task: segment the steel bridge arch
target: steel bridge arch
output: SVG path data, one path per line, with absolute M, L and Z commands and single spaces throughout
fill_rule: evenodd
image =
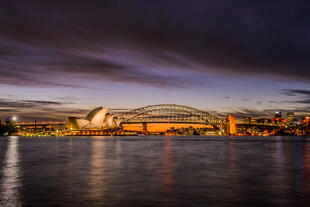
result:
M 213 126 L 217 126 L 221 125 L 225 123 L 225 120 L 217 117 L 207 112 L 201 110 L 186 106 L 174 104 L 159 104 L 155 105 L 150 105 L 132 110 L 132 111 L 127 112 L 119 116 L 119 118 L 123 120 L 122 122 L 130 122 L 131 120 L 144 114 L 147 114 L 151 112 L 158 111 L 167 111 L 182 112 L 199 118 L 200 122 L 203 122 L 207 124 L 212 124 Z
M 127 121 L 131 121 L 130 120 L 135 118 L 146 113 L 148 113 L 156 111 L 161 111 L 164 109 L 152 109 L 146 112 L 142 112 L 138 114 L 134 115 L 128 119 L 127 120 Z M 197 117 L 200 118 L 201 118 L 201 117 L 194 113 L 189 112 L 189 111 L 178 109 L 175 110 L 171 109 L 165 109 L 163 110 L 170 111 L 179 112 L 183 112 Z M 201 120 L 203 120 L 202 118 Z

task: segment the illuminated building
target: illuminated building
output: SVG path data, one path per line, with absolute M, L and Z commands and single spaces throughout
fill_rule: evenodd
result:
M 230 115 L 226 117 L 227 127 L 227 134 L 230 135 L 235 135 L 236 133 L 236 124 L 235 117 L 231 115 Z
M 290 125 L 294 124 L 296 120 L 293 112 L 287 112 L 287 124 Z
M 282 119 L 282 112 L 279 112 L 279 111 L 275 113 L 275 119 L 278 120 Z
M 37 123 L 36 121 L 34 122 L 19 122 L 16 126 L 18 129 L 18 134 L 22 136 L 35 135 L 58 135 L 63 134 L 66 128 L 66 123 L 64 122 L 43 122 Z
M 261 118 L 257 120 L 257 124 L 261 124 L 268 125 L 270 122 L 271 124 L 271 120 L 265 118 Z
M 252 117 L 250 123 L 251 124 L 257 124 L 257 122 L 256 118 Z
M 243 122 L 245 123 L 243 124 L 250 124 L 251 122 L 251 117 L 245 117 Z
M 92 129 L 107 129 L 117 127 L 121 126 L 120 125 L 120 120 L 119 120 L 112 114 L 107 114 L 108 108 L 99 107 L 86 114 L 88 115 L 84 118 L 68 117 L 68 122 L 70 130 Z
M 310 117 L 302 117 L 301 122 L 303 125 L 308 126 L 310 125 Z
M 244 122 L 243 120 L 244 124 L 257 124 L 257 122 L 256 118 L 252 117 L 248 117 L 244 118 Z
M 274 120 L 274 124 L 279 125 L 283 125 L 282 112 L 277 111 L 275 114 Z

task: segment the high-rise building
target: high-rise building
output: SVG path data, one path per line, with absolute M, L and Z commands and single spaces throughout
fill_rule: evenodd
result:
M 307 126 L 310 125 L 310 117 L 302 117 L 301 122 L 302 124 Z
M 282 119 L 282 112 L 279 112 L 279 111 L 275 113 L 275 119 L 278 120 Z
M 295 117 L 293 112 L 287 112 L 287 124 L 290 125 L 294 124 L 295 120 Z

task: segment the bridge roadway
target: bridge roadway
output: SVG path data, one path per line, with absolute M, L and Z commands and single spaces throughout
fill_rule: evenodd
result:
M 145 121 L 141 120 L 143 121 L 132 121 L 122 122 L 122 124 L 135 124 L 150 123 L 175 123 L 190 124 L 198 124 L 213 125 L 212 123 L 201 122 L 193 121 Z
M 142 124 L 143 132 L 146 133 L 147 133 L 148 129 L 147 125 L 150 124 L 202 124 L 207 126 L 207 125 L 211 126 L 216 130 L 221 130 L 226 127 L 224 126 L 226 125 L 215 125 L 214 123 L 210 123 L 201 121 L 172 121 L 174 120 L 168 121 L 159 121 L 161 120 L 155 121 L 147 121 L 143 120 L 145 121 L 132 121 L 122 122 L 122 124 Z

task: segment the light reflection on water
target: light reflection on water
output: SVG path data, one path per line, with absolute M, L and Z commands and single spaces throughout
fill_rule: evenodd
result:
M 279 137 L 275 138 L 251 137 L 238 138 L 212 137 L 122 137 L 116 138 L 104 137 L 36 138 L 0 138 L 0 155 L 4 155 L 0 160 L 1 181 L 0 192 L 0 206 L 129 206 L 296 206 L 301 207 L 310 205 L 310 140 L 306 138 L 295 138 Z
M 304 172 L 305 182 L 303 182 L 303 184 L 305 191 L 309 192 L 310 195 L 310 143 L 307 143 L 305 148 L 304 151 L 306 153 L 303 153 L 303 159 L 302 163 L 304 167 Z
M 89 171 L 90 169 L 89 178 L 89 185 L 88 190 L 89 198 L 92 200 L 104 200 L 105 196 L 105 187 L 104 183 L 106 182 L 105 179 L 105 171 L 107 170 L 105 167 L 105 148 L 106 142 L 100 141 L 102 142 L 99 142 L 93 141 L 91 145 L 92 151 L 90 162 L 90 166 Z M 102 185 L 99 184 L 101 183 Z
M 172 142 L 170 137 L 166 137 L 164 143 L 163 166 L 162 179 L 164 187 L 164 191 L 169 192 L 173 191 L 172 190 L 173 185 L 175 181 L 174 182 L 173 170 L 173 166 L 172 147 Z
M 0 206 L 11 207 L 17 206 L 21 206 L 20 195 L 19 188 L 21 187 L 20 176 L 19 156 L 18 149 L 18 137 L 10 137 L 9 139 L 8 148 L 5 157 L 4 165 L 1 171 L 2 173 L 1 183 L 0 190 Z

